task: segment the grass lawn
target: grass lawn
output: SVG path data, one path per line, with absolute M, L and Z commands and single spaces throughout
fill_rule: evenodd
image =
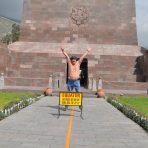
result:
M 120 97 L 116 97 L 117 101 L 133 109 L 137 112 L 142 114 L 143 115 L 148 118 L 148 96 L 139 96 L 135 97 L 131 96 L 118 96 Z
M 0 91 L 0 110 L 4 108 L 4 106 L 13 101 L 19 101 L 23 98 L 21 97 L 34 96 L 35 96 L 35 94 L 31 92 L 4 92 Z

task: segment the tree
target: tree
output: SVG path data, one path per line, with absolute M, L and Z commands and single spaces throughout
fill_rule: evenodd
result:
M 19 25 L 15 24 L 13 24 L 12 27 L 12 32 L 11 30 L 12 38 L 12 42 L 18 41 L 19 39 L 20 32 L 20 28 Z
M 1 40 L 1 42 L 8 44 L 12 43 L 19 40 L 20 32 L 20 26 L 17 24 L 13 24 L 12 27 L 11 33 L 6 34 Z

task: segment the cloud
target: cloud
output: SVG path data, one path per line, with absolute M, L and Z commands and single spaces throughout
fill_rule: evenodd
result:
M 136 9 L 137 25 L 138 41 L 140 46 L 148 47 L 148 0 L 136 0 Z
M 14 20 L 16 20 L 20 21 L 21 19 L 22 10 L 23 4 L 23 0 L 0 0 L 0 15 L 3 16 L 10 18 Z
M 136 11 L 137 23 L 137 27 L 138 41 L 140 46 L 148 47 L 148 0 L 135 0 L 136 2 Z M 21 20 L 22 9 L 23 5 L 23 0 L 0 0 L 0 15 L 2 15 L 9 18 L 16 20 Z

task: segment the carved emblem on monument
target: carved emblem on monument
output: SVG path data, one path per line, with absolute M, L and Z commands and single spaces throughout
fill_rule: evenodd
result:
M 70 16 L 72 20 L 72 22 L 78 26 L 79 26 L 86 23 L 88 20 L 88 12 L 86 8 L 82 6 L 79 7 L 73 8 L 72 7 L 71 15 Z

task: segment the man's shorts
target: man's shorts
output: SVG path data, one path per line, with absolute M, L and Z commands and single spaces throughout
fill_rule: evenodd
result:
M 71 92 L 72 92 L 74 88 L 76 90 L 76 92 L 80 92 L 80 80 L 68 80 L 67 87 L 68 91 Z

